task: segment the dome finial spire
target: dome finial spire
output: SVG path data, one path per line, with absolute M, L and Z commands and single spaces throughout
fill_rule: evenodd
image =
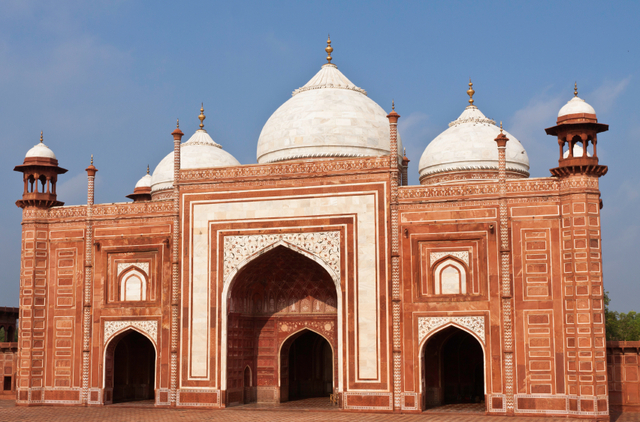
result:
M 327 61 L 330 65 L 332 58 L 331 54 L 333 51 L 333 47 L 332 49 L 331 44 L 330 35 L 328 35 L 327 46 L 325 49 L 328 55 L 327 57 Z
M 147 173 L 145 174 L 149 175 L 150 173 L 150 168 L 148 164 L 147 167 Z
M 395 106 L 393 98 L 392 100 L 392 111 L 396 110 L 395 109 Z
M 93 154 L 91 154 L 90 166 L 91 164 L 93 167 Z
M 206 118 L 206 117 L 204 114 L 204 112 L 203 103 L 201 103 L 200 115 L 198 117 L 200 121 L 200 126 L 199 124 L 200 130 L 204 130 L 204 123 L 203 123 Z
M 43 131 L 41 131 L 40 139 L 40 143 L 43 143 Z
M 574 97 L 577 97 L 578 96 L 577 81 L 574 84 Z
M 473 106 L 474 100 L 473 101 L 473 96 L 475 93 L 475 91 L 473 89 L 473 84 L 471 80 L 471 78 L 469 78 L 469 89 L 466 91 L 469 96 L 470 97 L 468 101 L 471 106 Z
M 503 124 L 501 120 L 500 123 L 500 133 L 503 133 Z
M 179 128 L 179 117 L 177 120 L 177 126 L 175 127 Z

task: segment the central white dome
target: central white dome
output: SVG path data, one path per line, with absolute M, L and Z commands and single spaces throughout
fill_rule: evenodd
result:
M 327 62 L 321 69 L 307 84 L 293 92 L 293 96 L 273 113 L 261 131 L 257 149 L 257 161 L 262 164 L 287 160 L 320 157 L 328 158 L 378 156 L 388 155 L 390 151 L 390 130 L 386 112 L 376 103 L 367 96 L 366 91 L 356 86 L 339 71 L 336 65 Z M 398 154 L 402 152 L 401 140 L 398 135 Z

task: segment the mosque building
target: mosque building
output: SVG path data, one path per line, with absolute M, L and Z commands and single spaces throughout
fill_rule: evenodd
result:
M 130 202 L 94 204 L 95 166 L 88 166 L 88 199 L 85 205 L 65 206 L 56 195 L 57 178 L 66 172 L 42 137 L 15 169 L 23 173 L 24 193 L 17 205 L 23 208 L 17 405 L 100 405 L 133 400 L 153 400 L 157 407 L 228 407 L 252 402 L 277 403 L 322 396 L 345 411 L 418 412 L 439 405 L 473 403 L 489 414 L 542 414 L 591 418 L 609 417 L 602 272 L 599 179 L 608 169 L 597 162 L 597 135 L 609 127 L 597 121 L 595 110 L 576 94 L 559 110 L 556 125 L 545 130 L 558 143 L 559 155 L 550 177 L 530 178 L 528 154 L 516 137 L 486 117 L 473 102 L 474 88 L 469 82 L 469 102 L 458 118 L 426 147 L 418 165 L 420 185 L 408 185 L 408 164 L 397 129 L 399 113 L 385 111 L 333 65 L 329 40 L 327 63 L 267 120 L 257 142 L 257 164 L 240 164 L 205 128 L 204 108 L 200 108 L 200 127 L 184 142 L 181 128 L 173 129 L 173 150 L 135 184 Z

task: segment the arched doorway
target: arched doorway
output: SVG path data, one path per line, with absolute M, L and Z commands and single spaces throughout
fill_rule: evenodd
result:
M 288 388 L 282 388 L 282 373 L 281 346 L 292 334 L 307 328 L 311 328 L 329 341 L 329 354 L 331 361 L 328 366 L 331 371 L 330 386 L 319 387 L 320 391 L 330 390 L 329 395 L 335 387 L 334 382 L 338 370 L 332 351 L 337 348 L 337 297 L 335 284 L 328 272 L 320 264 L 298 252 L 285 246 L 278 246 L 258 256 L 239 271 L 232 283 L 227 304 L 228 313 L 227 332 L 227 404 L 232 405 L 249 401 L 266 402 L 288 401 Z M 289 366 L 288 353 L 285 367 Z M 246 376 L 251 377 L 250 383 Z
M 154 400 L 155 386 L 156 356 L 155 348 L 149 339 L 135 330 L 126 330 L 111 341 L 106 351 L 105 374 L 105 403 L 113 403 L 146 400 Z
M 314 332 L 308 330 L 304 330 L 287 339 L 281 349 L 281 402 L 316 397 L 329 397 L 333 391 L 333 354 L 330 343 L 326 339 Z
M 423 357 L 424 405 L 425 409 L 448 404 L 475 403 L 479 404 L 485 401 L 484 354 L 481 344 L 474 336 L 454 326 L 450 326 L 436 333 L 428 339 L 424 347 Z

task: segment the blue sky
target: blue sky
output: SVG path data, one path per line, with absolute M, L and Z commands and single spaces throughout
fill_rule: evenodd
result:
M 332 34 L 334 62 L 353 83 L 367 90 L 370 97 L 388 110 L 392 97 L 401 116 L 400 129 L 410 162 L 411 183 L 417 184 L 417 164 L 424 149 L 466 107 L 468 77 L 473 78 L 477 106 L 521 141 L 530 156 L 532 177 L 548 176 L 558 159 L 556 140 L 544 134 L 544 128 L 554 125 L 558 109 L 572 97 L 574 80 L 578 82 L 580 96 L 595 108 L 600 122 L 610 124 L 610 131 L 599 136 L 598 152 L 601 164 L 609 165 L 609 173 L 601 179 L 604 280 L 616 311 L 640 310 L 640 277 L 636 271 L 640 256 L 640 174 L 637 163 L 640 152 L 640 30 L 637 24 L 640 2 L 507 2 L 273 1 L 239 2 L 91 1 L 0 1 L 0 176 L 0 220 L 0 306 L 18 306 L 21 210 L 13 204 L 22 195 L 21 175 L 12 171 L 44 131 L 45 141 L 69 172 L 60 178 L 58 197 L 68 205 L 86 202 L 86 172 L 90 154 L 94 154 L 97 169 L 96 202 L 123 202 L 150 163 L 152 169 L 172 148 L 171 132 L 178 117 L 187 136 L 197 129 L 200 102 L 204 102 L 208 133 L 243 164 L 256 163 L 256 143 L 262 127 L 272 112 L 290 97 L 291 91 L 305 84 L 324 63 L 326 34 Z

